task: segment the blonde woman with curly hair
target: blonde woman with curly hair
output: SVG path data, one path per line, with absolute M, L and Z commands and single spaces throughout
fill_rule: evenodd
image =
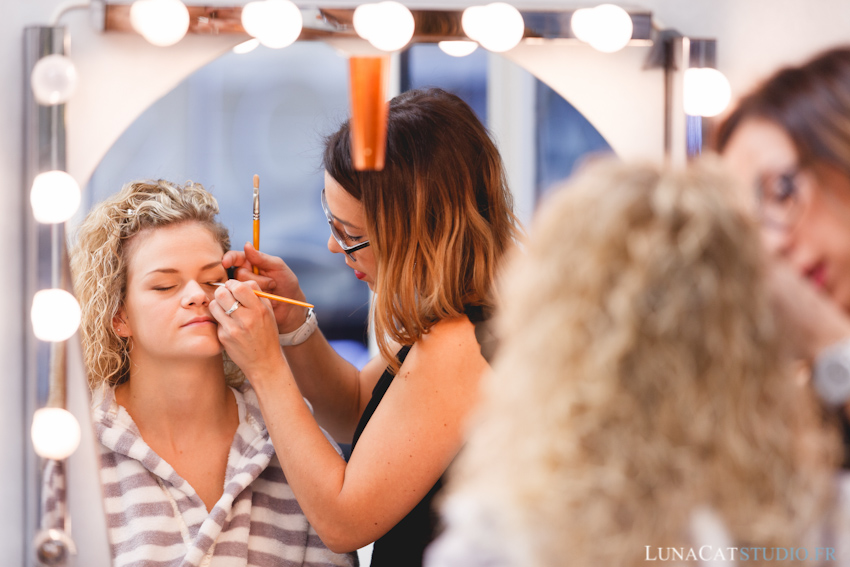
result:
M 100 446 L 100 471 L 114 565 L 352 565 L 354 557 L 334 554 L 319 540 L 294 498 L 266 430 L 254 391 L 236 367 L 225 370 L 225 356 L 210 308 L 215 283 L 228 279 L 221 260 L 230 247 L 227 229 L 217 221 L 218 203 L 200 184 L 175 185 L 164 181 L 142 181 L 127 184 L 119 193 L 94 207 L 79 229 L 71 263 L 75 287 L 83 310 L 82 340 L 93 393 L 93 419 Z
M 448 529 L 429 551 L 428 566 L 642 566 L 666 559 L 763 562 L 752 548 L 767 548 L 773 560 L 812 541 L 804 538 L 823 510 L 828 496 L 833 439 L 820 430 L 813 399 L 790 378 L 765 283 L 766 267 L 755 226 L 727 200 L 728 180 L 711 165 L 698 165 L 679 173 L 603 160 L 589 168 L 542 207 L 525 254 L 514 259 L 500 292 L 504 301 L 496 323 L 502 343 L 472 433 L 449 484 L 445 509 Z
M 347 552 L 375 541 L 372 566 L 418 566 L 436 527 L 431 502 L 450 463 L 461 448 L 466 416 L 477 400 L 479 378 L 490 369 L 481 349 L 488 344 L 482 325 L 493 302 L 492 284 L 505 253 L 512 247 L 516 226 L 500 154 L 471 108 L 457 96 L 438 89 L 405 92 L 388 103 L 386 164 L 382 171 L 356 171 L 352 163 L 348 122 L 328 138 L 324 155 L 325 183 L 320 200 L 330 227 L 329 246 L 375 294 L 372 318 L 380 353 L 360 370 L 342 360 L 316 329 L 316 316 L 302 308 L 275 306 L 274 314 L 250 291 L 251 284 L 295 299 L 305 296 L 294 274 L 278 259 L 257 253 L 248 245 L 243 253 L 230 252 L 224 264 L 238 266 L 237 280 L 216 291 L 212 312 L 219 322 L 222 342 L 256 389 L 285 472 L 308 518 L 331 549 Z M 346 464 L 322 442 L 316 420 L 340 442 L 352 443 L 351 459 Z M 316 410 L 315 421 L 301 398 L 302 392 Z M 259 276 L 252 275 L 253 264 L 260 268 Z

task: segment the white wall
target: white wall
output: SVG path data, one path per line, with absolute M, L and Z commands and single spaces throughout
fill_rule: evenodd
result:
M 4 243 L 6 272 L 3 299 L 0 303 L 0 359 L 5 362 L 0 400 L 0 463 L 0 501 L 4 502 L 0 523 L 0 556 L 6 565 L 22 565 L 25 545 L 21 520 L 23 501 L 23 437 L 28 428 L 22 412 L 22 319 L 28 311 L 22 289 L 21 216 L 23 210 L 21 96 L 23 86 L 21 51 L 23 28 L 28 25 L 46 25 L 61 0 L 6 0 L 0 24 L 0 96 L 0 176 L 3 180 L 4 206 L 0 207 L 0 237 Z M 163 95 L 184 76 L 237 42 L 233 37 L 193 37 L 167 50 L 151 47 L 138 38 L 120 34 L 97 34 L 90 28 L 85 13 L 77 12 L 64 17 L 72 33 L 71 54 L 80 72 L 81 88 L 68 107 L 69 170 L 83 185 L 107 149 L 128 124 L 154 100 Z M 734 93 L 739 94 L 779 64 L 797 62 L 830 45 L 850 41 L 850 3 L 845 0 L 639 0 L 628 4 L 652 10 L 658 22 L 694 37 L 717 38 L 719 54 L 718 65 L 731 81 Z M 605 60 L 604 56 L 580 49 L 524 46 L 507 55 L 571 100 L 624 156 L 657 155 L 661 152 L 663 104 L 660 98 L 660 80 L 638 68 L 646 51 L 636 48 Z M 525 9 L 585 6 L 593 2 L 537 1 L 513 0 L 513 4 Z M 473 2 L 408 2 L 409 6 L 456 8 Z M 323 4 L 312 0 L 299 2 L 303 7 Z M 334 6 L 357 4 L 336 0 Z

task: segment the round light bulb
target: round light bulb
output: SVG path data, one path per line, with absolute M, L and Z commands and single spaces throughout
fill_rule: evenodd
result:
M 33 541 L 33 546 L 38 563 L 38 565 L 65 565 L 69 564 L 74 560 L 70 557 L 76 554 L 76 547 L 73 540 L 64 530 L 56 529 L 40 530 L 36 535 Z
M 725 110 L 731 100 L 731 87 L 729 82 L 721 72 L 712 68 L 690 68 L 685 71 L 683 83 L 683 104 L 684 110 L 688 115 L 709 117 L 718 115 Z
M 356 32 L 378 49 L 389 52 L 399 50 L 405 47 L 411 39 L 415 30 L 415 22 L 412 14 L 408 8 L 397 2 L 388 0 L 375 4 L 365 4 L 357 7 L 353 17 L 353 21 Z
M 262 0 L 247 3 L 243 8 L 241 14 L 241 22 L 243 27 L 248 34 L 258 39 L 265 31 L 266 26 L 265 23 L 266 2 Z
M 495 52 L 505 52 L 515 47 L 523 37 L 525 29 L 524 21 L 519 11 L 511 5 L 501 2 L 495 2 L 482 7 L 472 7 L 464 11 L 462 18 L 462 25 L 466 34 L 488 50 Z
M 49 407 L 36 410 L 34 414 L 31 430 L 31 436 L 35 452 L 40 456 L 47 459 L 62 460 L 71 455 L 78 447 L 81 439 L 81 429 L 79 423 L 72 413 L 62 408 Z
M 630 15 L 621 7 L 610 4 L 603 4 L 593 8 L 593 24 L 594 32 L 588 41 L 590 45 L 599 51 L 609 53 L 618 51 L 627 45 L 633 34 L 633 24 Z
M 184 37 L 189 28 L 190 20 L 188 9 L 180 0 L 136 0 L 132 5 L 130 11 L 131 26 L 150 43 L 157 46 L 169 46 L 177 43 Z
M 577 10 L 571 16 L 571 28 L 575 37 L 600 51 L 609 53 L 617 51 L 626 46 L 632 37 L 633 25 L 630 15 L 625 10 L 618 6 L 610 4 L 603 4 L 591 9 L 585 8 Z
M 441 50 L 447 54 L 454 57 L 463 57 L 471 54 L 477 49 L 478 45 L 476 41 L 441 41 L 437 43 Z
M 74 334 L 79 326 L 81 318 L 81 312 L 79 304 L 73 295 L 64 290 L 58 289 L 39 290 L 34 296 L 31 311 L 31 319 L 35 336 L 42 341 L 53 342 L 58 342 L 66 340 Z
M 357 34 L 362 38 L 368 40 L 376 33 L 376 29 L 380 26 L 380 14 L 381 10 L 377 3 L 368 3 L 357 6 L 353 14 L 353 25 Z
M 30 78 L 33 92 L 38 103 L 48 106 L 67 102 L 73 94 L 76 88 L 78 80 L 76 69 L 71 59 L 63 55 L 53 54 L 39 59 L 34 67 Z
M 259 39 L 253 38 L 255 39 L 248 40 L 237 45 L 232 48 L 232 51 L 237 54 L 245 54 L 250 52 L 257 48 L 260 44 Z
M 35 218 L 39 223 L 51 224 L 64 222 L 71 218 L 79 208 L 81 200 L 81 192 L 79 186 L 73 177 L 63 171 L 54 170 L 38 174 L 34 180 L 30 195 L 30 200 Z
M 463 30 L 469 38 L 477 41 L 479 37 L 485 33 L 484 29 L 487 25 L 486 18 L 486 7 L 482 6 L 472 6 L 467 8 L 463 12 L 461 21 Z
M 570 21 L 571 30 L 576 38 L 583 42 L 588 43 L 593 34 L 593 9 L 589 8 L 582 8 L 573 12 Z
M 295 4 L 288 0 L 261 0 L 247 3 L 243 8 L 241 18 L 242 24 L 247 33 L 258 39 L 260 43 L 267 47 L 277 49 L 285 47 L 296 41 L 301 33 L 303 25 L 303 18 L 300 10 Z

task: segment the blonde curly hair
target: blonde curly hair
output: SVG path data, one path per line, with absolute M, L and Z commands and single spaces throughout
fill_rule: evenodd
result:
M 227 228 L 215 219 L 219 211 L 216 199 L 200 184 L 189 181 L 182 186 L 162 180 L 150 181 L 136 181 L 125 184 L 120 192 L 95 206 L 77 230 L 76 243 L 71 253 L 71 269 L 75 291 L 82 307 L 81 335 L 90 384 L 93 389 L 104 383 L 113 386 L 129 378 L 129 362 L 128 339 L 119 336 L 113 326 L 113 320 L 122 305 L 126 292 L 128 257 L 128 243 L 137 235 L 145 231 L 186 222 L 196 222 L 208 228 L 225 253 L 230 249 L 230 240 Z M 240 371 L 225 356 L 225 371 L 229 385 L 238 385 L 244 378 Z
M 454 471 L 447 493 L 483 502 L 502 531 L 520 542 L 524 565 L 644 566 L 646 547 L 686 547 L 692 543 L 686 530 L 691 512 L 705 506 L 717 512 L 737 545 L 795 546 L 825 507 L 837 438 L 825 433 L 814 400 L 791 379 L 765 285 L 766 266 L 754 224 L 731 204 L 730 182 L 716 165 L 702 163 L 677 173 L 605 160 L 594 164 L 542 207 L 524 255 L 514 258 L 500 292 L 505 301 L 496 322 L 503 342 L 469 441 Z

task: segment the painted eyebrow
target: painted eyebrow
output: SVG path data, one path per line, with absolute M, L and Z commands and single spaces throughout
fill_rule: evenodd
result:
M 171 274 L 178 273 L 178 270 L 173 268 L 161 268 L 150 271 L 146 276 L 156 273 L 162 273 Z M 216 267 L 221 266 L 221 262 L 219 261 L 217 262 L 213 262 L 206 265 L 201 268 L 201 271 L 209 270 Z

